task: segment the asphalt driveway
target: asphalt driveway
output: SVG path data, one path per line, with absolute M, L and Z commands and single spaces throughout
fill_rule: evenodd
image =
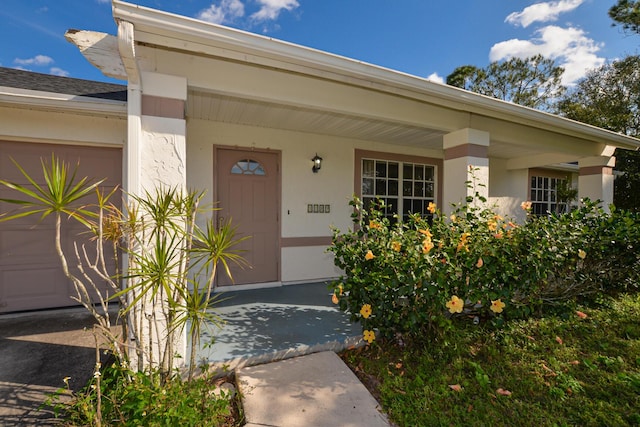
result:
M 82 307 L 25 314 L 0 315 L 0 426 L 55 425 L 52 409 L 39 409 L 40 405 L 45 401 L 48 395 L 65 386 L 64 378 L 69 376 L 69 387 L 76 391 L 86 384 L 93 372 L 96 358 L 95 341 L 91 330 L 94 320 Z

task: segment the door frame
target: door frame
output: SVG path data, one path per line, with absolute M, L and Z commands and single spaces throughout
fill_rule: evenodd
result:
M 277 225 L 276 234 L 277 232 L 276 250 L 278 251 L 276 264 L 277 274 L 277 282 L 263 282 L 244 284 L 230 285 L 226 285 L 222 287 L 225 291 L 232 290 L 237 287 L 237 289 L 247 289 L 267 286 L 281 283 L 282 277 L 282 174 L 282 150 L 267 149 L 234 145 L 228 145 L 214 144 L 213 147 L 212 194 L 212 198 L 215 208 L 219 202 L 219 194 L 217 178 L 218 177 L 219 155 L 219 150 L 228 150 L 248 153 L 255 152 L 273 154 L 277 155 L 276 188 L 276 203 Z M 214 216 L 217 224 L 218 215 L 216 210 Z

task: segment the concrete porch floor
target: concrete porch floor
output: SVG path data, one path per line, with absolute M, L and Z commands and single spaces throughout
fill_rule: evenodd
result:
M 221 328 L 213 326 L 202 334 L 201 344 L 196 355 L 199 363 L 204 361 L 214 365 L 225 365 L 231 369 L 263 363 L 326 350 L 338 351 L 361 343 L 361 334 L 358 326 L 351 323 L 348 316 L 340 311 L 331 301 L 331 293 L 326 282 L 313 283 L 226 292 L 221 294 L 222 301 L 215 306 L 216 313 L 225 321 Z M 206 345 L 213 337 L 215 343 L 211 346 Z

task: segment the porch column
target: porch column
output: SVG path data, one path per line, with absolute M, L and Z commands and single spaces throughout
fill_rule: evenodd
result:
M 128 143 L 126 147 L 127 171 L 127 193 L 136 195 L 155 194 L 157 188 L 173 188 L 179 191 L 186 191 L 186 134 L 185 103 L 187 96 L 187 80 L 183 77 L 166 75 L 150 72 L 140 72 L 140 83 L 136 85 L 129 84 Z M 145 360 L 139 362 L 135 354 L 129 353 L 134 367 L 142 365 L 146 367 L 150 362 L 155 364 L 161 359 L 165 343 L 161 340 L 167 333 L 166 319 L 162 316 L 164 311 L 156 305 L 165 303 L 151 298 L 142 303 L 136 305 L 144 311 L 135 313 L 137 325 L 141 325 L 140 341 L 145 346 Z M 172 335 L 175 350 L 179 357 L 174 358 L 174 367 L 182 366 L 188 360 L 186 331 Z M 149 319 L 154 319 L 154 327 Z
M 151 192 L 161 186 L 186 190 L 186 132 L 185 105 L 187 97 L 187 80 L 183 77 L 166 75 L 149 72 L 142 72 L 141 117 L 140 166 L 139 174 L 141 191 L 147 190 Z
M 443 173 L 443 204 L 442 209 L 444 213 L 449 214 L 453 210 L 452 205 L 465 202 L 468 197 L 473 197 L 476 192 L 488 200 L 489 190 L 489 170 L 488 149 L 490 142 L 490 134 L 476 129 L 466 128 L 444 135 L 443 145 L 444 152 Z
M 614 183 L 613 168 L 615 165 L 615 157 L 611 156 L 597 156 L 584 158 L 579 160 L 579 181 L 578 190 L 580 199 L 587 198 L 593 201 L 600 200 L 605 211 L 609 212 L 609 205 L 613 203 L 613 189 Z

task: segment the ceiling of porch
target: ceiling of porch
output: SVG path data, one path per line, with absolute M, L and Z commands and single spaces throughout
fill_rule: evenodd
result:
M 392 144 L 397 144 L 438 150 L 442 149 L 442 138 L 444 132 L 423 127 L 418 127 L 401 123 L 292 106 L 261 101 L 251 100 L 203 92 L 189 91 L 186 109 L 187 117 L 197 119 L 228 123 L 297 131 Z
M 444 131 L 397 122 L 300 107 L 224 95 L 197 90 L 190 90 L 187 98 L 186 113 L 189 118 L 226 123 L 295 131 L 355 139 L 387 144 L 419 147 L 425 149 L 442 150 Z M 534 148 L 492 140 L 489 150 L 490 157 L 507 159 L 538 155 L 542 152 Z

